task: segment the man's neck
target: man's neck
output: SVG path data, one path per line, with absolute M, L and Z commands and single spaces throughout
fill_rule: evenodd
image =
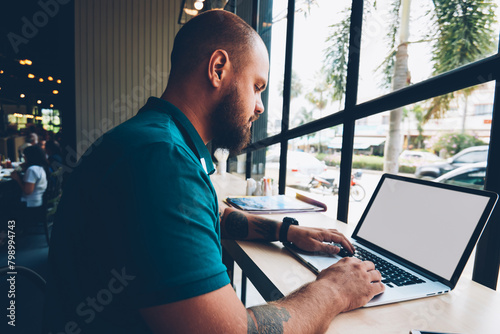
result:
M 192 124 L 206 145 L 212 138 L 212 133 L 210 130 L 211 121 L 210 116 L 211 112 L 210 103 L 207 103 L 208 100 L 202 94 L 192 93 L 185 93 L 186 89 L 179 93 L 180 90 L 167 88 L 160 98 L 169 102 L 178 108 L 182 112 L 183 112 Z M 191 91 L 196 92 L 194 88 Z

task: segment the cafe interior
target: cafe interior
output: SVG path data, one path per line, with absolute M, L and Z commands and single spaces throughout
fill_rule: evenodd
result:
M 274 94 L 269 87 L 262 96 L 267 111 L 253 124 L 252 143 L 238 156 L 229 156 L 227 174 L 240 180 L 262 177 L 266 172 L 266 150 L 280 151 L 276 181 L 278 194 L 289 194 L 288 179 L 293 174 L 287 166 L 287 152 L 300 146 L 299 141 L 334 128 L 340 141 L 338 172 L 338 196 L 333 197 L 332 219 L 343 224 L 356 226 L 351 214 L 356 209 L 350 196 L 351 176 L 354 172 L 353 162 L 356 158 L 356 142 L 358 127 L 365 119 L 419 103 L 488 83 L 494 86 L 488 143 L 489 148 L 484 189 L 500 194 L 500 120 L 496 120 L 500 109 L 500 56 L 498 52 L 499 30 L 493 31 L 494 50 L 442 72 L 418 78 L 418 68 L 411 69 L 412 77 L 401 87 L 372 94 L 364 94 L 364 71 L 370 49 L 363 46 L 382 33 L 376 31 L 386 24 L 380 17 L 373 19 L 372 1 L 336 1 L 336 12 L 324 11 L 332 18 L 325 28 L 345 23 L 343 51 L 345 62 L 340 73 L 341 97 L 336 99 L 334 111 L 317 114 L 311 119 L 294 123 L 297 86 L 293 76 L 308 65 L 300 55 L 308 52 L 308 45 L 301 45 L 300 34 L 313 34 L 303 23 L 324 5 L 324 0 L 115 0 L 33 1 L 23 0 L 0 5 L 1 46 L 0 53 L 0 158 L 4 172 L 20 165 L 23 160 L 20 148 L 28 142 L 31 133 L 37 133 L 39 140 L 57 140 L 60 144 L 65 179 L 78 164 L 78 159 L 105 132 L 132 117 L 150 96 L 161 96 L 167 82 L 170 66 L 169 56 L 175 36 L 184 23 L 201 12 L 212 9 L 230 10 L 240 16 L 258 32 L 268 48 L 270 56 L 270 83 L 278 93 Z M 500 211 L 497 207 L 493 212 L 468 263 L 471 283 L 490 289 L 494 299 L 499 300 L 497 289 L 500 259 Z M 43 278 L 47 273 L 47 260 L 52 222 L 44 218 L 40 225 L 16 240 L 17 264 Z M 34 326 L 41 317 L 39 300 L 43 300 L 43 290 L 35 286 L 24 290 L 32 302 L 25 307 L 30 314 L 37 314 L 27 326 Z M 242 285 L 236 288 L 242 299 L 251 299 L 250 293 L 258 294 L 258 283 L 247 279 L 251 273 L 242 273 L 235 281 Z M 3 174 L 0 185 L 0 201 L 7 203 L 10 197 L 19 195 L 8 176 Z M 7 248 L 2 248 L 0 268 L 7 265 Z M 324 91 L 333 90 L 334 83 L 330 82 Z M 2 211 L 7 212 L 8 207 L 1 205 Z M 412 8 L 420 5 L 413 1 Z

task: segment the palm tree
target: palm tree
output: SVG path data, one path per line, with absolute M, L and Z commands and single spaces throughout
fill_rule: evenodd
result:
M 434 69 L 433 74 L 439 74 L 478 59 L 494 50 L 496 38 L 492 26 L 495 21 L 494 10 L 496 5 L 486 0 L 432 0 L 435 29 L 435 36 L 431 36 L 433 41 L 433 55 Z M 408 53 L 410 0 L 395 0 L 391 3 L 393 18 L 390 24 L 388 37 L 391 51 L 387 57 L 383 67 L 386 78 L 385 85 L 392 85 L 392 90 L 397 90 L 409 84 L 410 80 L 407 62 Z M 344 93 L 347 62 L 347 54 L 338 49 L 342 48 L 346 50 L 348 35 L 349 17 L 332 26 L 334 30 L 331 37 L 326 41 L 332 43 L 327 47 L 325 59 L 325 66 L 336 95 L 341 97 Z M 391 111 L 390 118 L 390 126 L 386 146 L 384 161 L 384 170 L 393 173 L 398 173 L 398 158 L 402 145 L 401 140 L 402 136 L 401 121 L 402 112 L 399 108 Z M 432 117 L 440 117 L 447 111 L 449 103 L 456 96 L 452 93 L 435 98 L 425 116 L 426 121 Z M 465 98 L 470 94 L 471 88 L 460 92 Z M 395 41 L 399 31 L 400 38 L 397 47 Z M 368 3 L 369 7 L 373 4 Z
M 298 126 L 309 123 L 315 119 L 313 115 L 313 109 L 308 111 L 305 107 L 301 107 L 298 113 L 297 120 L 298 118 Z M 310 139 L 315 137 L 317 133 L 309 133 L 306 135 L 308 151 L 310 147 L 309 142 Z
M 296 98 L 302 94 L 303 86 L 301 82 L 301 80 L 297 73 L 293 70 L 292 71 L 290 93 L 290 99 Z M 281 79 L 278 85 L 278 88 L 280 96 L 283 96 L 284 89 L 284 81 L 282 80 Z
M 410 81 L 408 67 L 408 50 L 409 36 L 410 6 L 411 0 L 400 0 L 395 3 L 401 5 L 401 18 L 399 43 L 395 54 L 394 69 L 394 73 L 392 82 L 394 91 L 407 86 Z M 399 169 L 398 157 L 401 152 L 403 135 L 402 130 L 402 123 L 403 107 L 394 109 L 390 112 L 389 129 L 385 145 L 384 156 L 384 172 L 397 173 Z
M 316 75 L 317 80 L 313 89 L 304 96 L 313 106 L 313 110 L 318 110 L 320 114 L 318 118 L 321 118 L 323 114 L 323 110 L 327 107 L 328 101 L 328 95 L 330 95 L 331 89 L 331 85 L 328 84 L 324 75 L 322 72 L 318 72 Z M 319 132 L 318 145 L 318 152 L 322 153 L 321 132 Z
M 496 50 L 497 37 L 491 26 L 496 21 L 495 12 L 496 4 L 489 1 L 469 0 L 454 1 L 444 0 L 433 0 L 435 10 L 434 14 L 438 35 L 433 46 L 433 74 L 440 74 L 477 60 Z M 426 121 L 432 117 L 444 115 L 452 99 L 461 96 L 465 99 L 462 126 L 462 132 L 465 132 L 465 120 L 467 113 L 468 98 L 475 88 L 468 88 L 458 92 L 448 94 L 434 98 L 425 116 Z
M 344 18 L 339 23 L 331 25 L 333 33 L 328 37 L 326 41 L 329 45 L 325 51 L 325 58 L 322 72 L 326 73 L 326 80 L 328 84 L 332 85 L 332 99 L 335 101 L 339 101 L 340 106 L 341 106 L 345 91 L 346 83 L 346 78 L 348 58 L 349 35 L 350 23 L 350 17 L 351 7 L 349 7 L 344 10 L 343 14 Z
M 415 141 L 416 145 L 416 148 L 420 149 L 423 148 L 424 140 L 423 132 L 424 130 L 423 126 L 424 124 L 424 110 L 422 106 L 418 104 L 414 104 L 413 107 L 412 112 L 417 122 L 417 129 L 418 133 L 417 137 Z

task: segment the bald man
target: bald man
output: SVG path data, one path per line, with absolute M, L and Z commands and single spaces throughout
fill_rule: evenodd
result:
M 335 315 L 361 306 L 383 290 L 380 273 L 375 270 L 373 263 L 347 258 L 320 273 L 316 280 L 283 299 L 266 305 L 245 309 L 232 288 L 222 260 L 221 238 L 247 240 L 288 241 L 305 250 L 335 253 L 340 249 L 326 242 L 337 242 L 350 252 L 355 251 L 349 241 L 335 230 L 306 228 L 250 215 L 227 207 L 220 217 L 218 200 L 209 176 L 214 170 L 210 154 L 205 145 L 209 142 L 237 153 L 249 142 L 251 125 L 265 109 L 260 96 L 267 84 L 269 65 L 266 47 L 256 32 L 236 15 L 222 11 L 210 11 L 195 17 L 182 27 L 176 37 L 171 57 L 171 71 L 166 89 L 161 98 L 150 98 L 134 117 L 108 132 L 86 152 L 67 183 L 54 226 L 49 257 L 50 272 L 44 321 L 46 332 L 61 333 L 316 333 L 325 331 Z

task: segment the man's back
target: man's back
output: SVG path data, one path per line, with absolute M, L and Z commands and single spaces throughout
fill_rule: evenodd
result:
M 195 281 L 212 277 L 213 284 L 224 285 L 229 281 L 220 259 L 220 239 L 218 233 L 217 201 L 212 185 L 197 156 L 196 137 L 180 124 L 186 121 L 178 110 L 171 111 L 178 117 L 173 117 L 166 111 L 173 107 L 158 99 L 151 99 L 146 110 L 106 134 L 87 151 L 66 186 L 54 226 L 49 258 L 51 273 L 48 284 L 48 296 L 46 321 L 50 324 L 48 329 L 59 332 L 68 324 L 92 333 L 115 331 L 140 333 L 149 331 L 136 310 L 159 303 L 177 300 L 204 288 Z M 206 250 L 211 257 L 202 260 L 213 265 L 193 273 L 186 262 L 199 263 L 185 248 L 196 248 L 194 235 L 206 245 Z

